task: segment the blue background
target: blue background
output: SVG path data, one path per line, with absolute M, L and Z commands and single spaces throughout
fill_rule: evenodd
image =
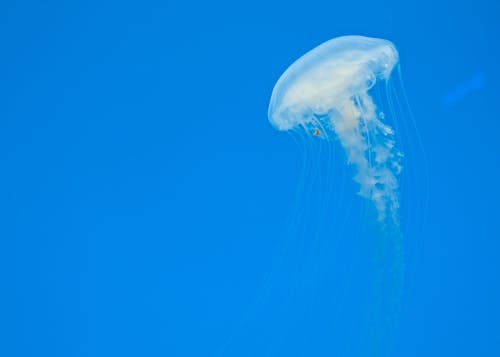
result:
M 256 347 L 252 338 L 278 330 L 294 319 L 267 321 L 265 311 L 242 323 L 276 257 L 278 237 L 282 237 L 299 176 L 299 153 L 289 136 L 275 131 L 267 122 L 267 107 L 273 85 L 285 68 L 306 51 L 328 39 L 345 34 L 357 34 L 390 39 L 398 48 L 407 92 L 426 152 L 429 172 L 429 205 L 425 214 L 426 232 L 408 245 L 411 257 L 400 330 L 395 339 L 394 356 L 500 356 L 500 258 L 498 105 L 500 10 L 498 1 L 299 1 L 206 2 L 192 0 L 173 2 L 57 2 L 51 1 L 3 2 L 0 9 L 0 211 L 0 356 L 212 356 L 225 355 L 248 356 L 344 355 L 328 343 L 328 333 L 310 346 L 309 353 L 293 347 L 301 335 L 290 333 L 278 349 L 271 338 L 262 342 L 275 347 Z M 249 333 L 230 339 L 248 326 Z

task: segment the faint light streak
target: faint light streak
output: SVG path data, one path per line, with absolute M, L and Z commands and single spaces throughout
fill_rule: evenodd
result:
M 485 81 L 485 77 L 483 73 L 479 72 L 473 77 L 466 81 L 462 83 L 457 87 L 451 91 L 445 96 L 443 101 L 445 106 L 449 107 L 454 105 L 458 102 L 462 100 L 473 93 L 481 89 L 484 85 Z

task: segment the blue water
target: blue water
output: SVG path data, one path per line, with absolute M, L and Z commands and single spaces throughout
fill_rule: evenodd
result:
M 1 5 L 0 128 L 0 356 L 496 356 L 500 355 L 500 223 L 498 219 L 499 179 L 498 103 L 500 4 L 493 1 L 362 1 L 354 2 L 311 1 L 191 2 L 6 2 Z M 302 54 L 330 38 L 349 34 L 386 38 L 397 45 L 407 95 L 426 155 L 412 155 L 417 143 L 411 136 L 404 145 L 415 173 L 428 170 L 428 183 L 406 187 L 410 197 L 430 197 L 424 209 L 409 198 L 405 203 L 408 214 L 404 234 L 401 281 L 377 273 L 395 262 L 394 244 L 383 240 L 338 151 L 328 173 L 318 146 L 309 151 L 320 155 L 308 161 L 314 180 L 302 173 L 303 155 L 294 138 L 274 130 L 267 120 L 267 107 L 274 84 L 284 70 Z M 380 303 L 394 300 L 396 308 Z M 389 324 L 381 316 L 395 317 Z

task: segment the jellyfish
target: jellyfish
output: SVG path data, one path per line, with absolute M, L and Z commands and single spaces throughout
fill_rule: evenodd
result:
M 218 355 L 287 355 L 282 348 L 295 351 L 297 355 L 386 356 L 390 354 L 399 319 L 404 275 L 403 245 L 408 237 L 416 242 L 420 213 L 425 206 L 420 199 L 425 196 L 422 176 L 426 171 L 422 145 L 407 100 L 401 76 L 398 51 L 391 41 L 359 36 L 344 36 L 327 41 L 299 58 L 281 76 L 273 88 L 267 117 L 275 129 L 292 134 L 303 154 L 297 190 L 285 206 L 291 211 L 284 225 L 284 232 L 274 237 L 275 261 L 271 265 L 254 302 Z M 358 190 L 361 199 L 351 199 L 350 191 Z
M 359 195 L 371 201 L 375 207 L 379 221 L 384 221 L 388 218 L 397 225 L 399 204 L 398 189 L 399 185 L 398 177 L 402 169 L 401 159 L 403 155 L 396 145 L 395 129 L 387 122 L 385 113 L 381 110 L 372 93 L 377 84 L 389 82 L 391 75 L 399 60 L 399 54 L 394 44 L 387 40 L 360 36 L 343 36 L 327 41 L 307 53 L 294 62 L 280 77 L 273 89 L 268 111 L 268 117 L 271 124 L 280 131 L 291 131 L 302 130 L 306 133 L 321 140 L 337 140 L 344 151 L 347 162 L 355 168 L 354 180 L 359 186 Z

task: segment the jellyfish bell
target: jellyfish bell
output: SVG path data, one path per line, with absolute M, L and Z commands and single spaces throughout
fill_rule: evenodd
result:
M 346 155 L 348 163 L 354 166 L 356 171 L 354 179 L 360 186 L 359 194 L 372 201 L 377 211 L 379 220 L 383 221 L 389 215 L 396 224 L 399 205 L 398 194 L 398 175 L 402 167 L 400 161 L 402 153 L 396 148 L 394 130 L 385 122 L 386 116 L 377 109 L 377 104 L 369 92 L 378 82 L 387 82 L 399 60 L 398 52 L 395 46 L 388 40 L 358 36 L 343 36 L 326 42 L 302 56 L 289 67 L 278 80 L 272 92 L 268 113 L 269 120 L 276 129 L 283 131 L 303 129 L 316 137 L 320 127 L 323 139 L 337 138 Z
M 327 41 L 304 55 L 292 64 L 280 77 L 273 90 L 268 112 L 270 122 L 279 130 L 288 130 L 296 126 L 303 125 L 305 120 L 313 120 L 313 114 L 325 114 L 350 97 L 368 91 L 379 80 L 387 80 L 398 61 L 398 53 L 395 47 L 390 41 L 359 36 L 344 36 Z

